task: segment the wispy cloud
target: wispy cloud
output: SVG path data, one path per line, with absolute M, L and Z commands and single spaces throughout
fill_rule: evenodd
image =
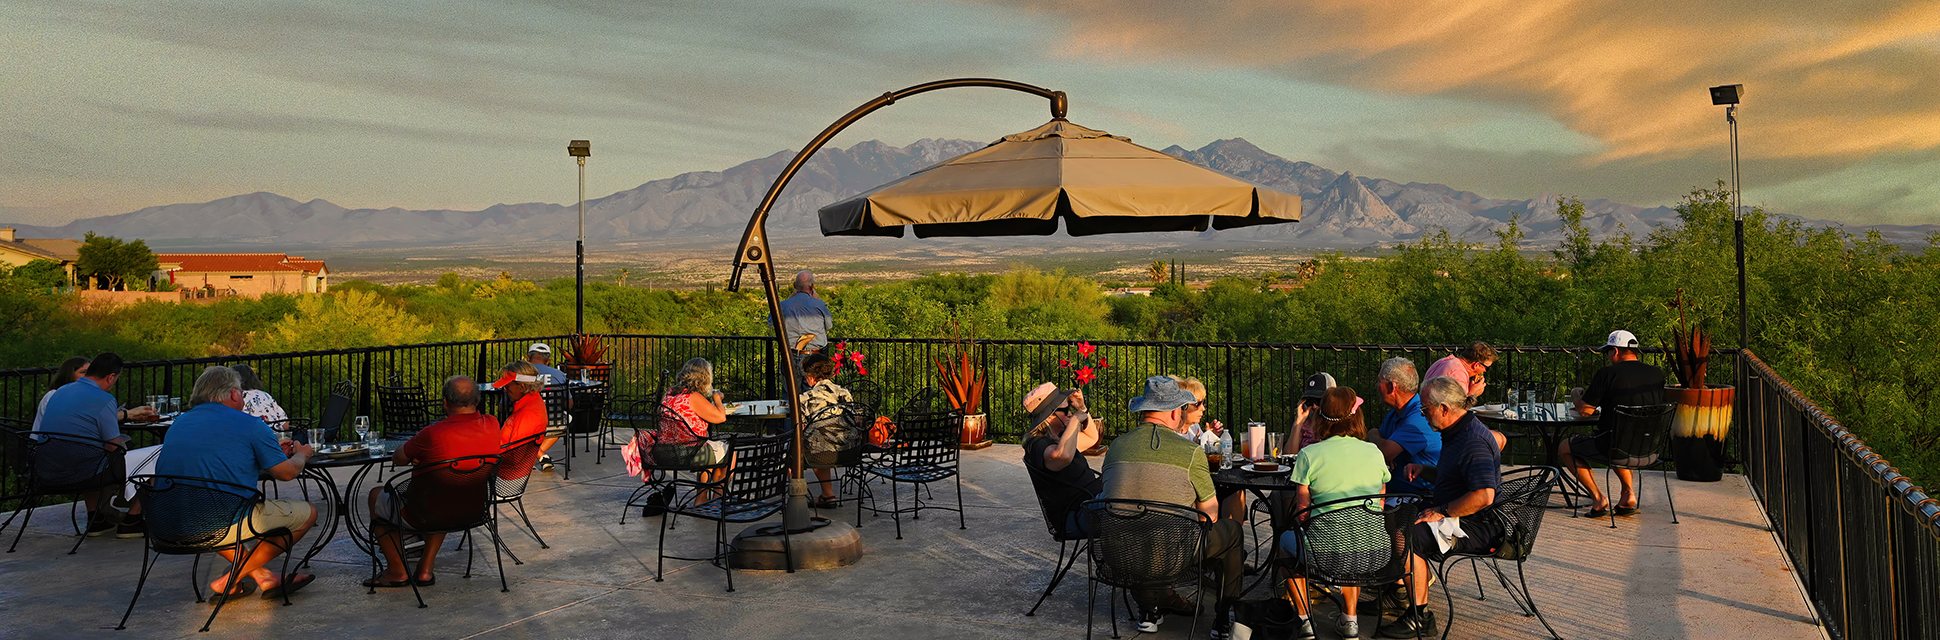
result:
M 1179 59 L 1270 69 L 1285 75 L 1401 95 L 1432 95 L 1486 101 L 1537 110 L 1605 143 L 1598 160 L 1679 158 L 1720 145 L 1726 135 L 1718 109 L 1709 107 L 1706 86 L 1739 82 L 1748 86 L 1742 127 L 1759 142 L 1744 147 L 1750 157 L 1846 158 L 1940 147 L 1940 0 L 1838 3 L 1791 0 L 1707 2 L 1683 0 L 1349 0 L 1188 2 L 1176 0 L 991 0 L 1003 4 L 1070 18 L 1060 53 L 1086 59 L 1148 61 Z

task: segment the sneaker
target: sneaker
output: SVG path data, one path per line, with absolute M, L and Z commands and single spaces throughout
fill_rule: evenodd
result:
M 548 455 L 542 455 L 539 461 L 539 468 L 543 471 L 553 471 L 555 466 L 552 458 Z
M 1163 611 L 1156 607 L 1146 609 L 1141 613 L 1137 627 L 1138 631 L 1142 633 L 1155 633 L 1158 631 L 1163 619 L 1164 615 Z
M 89 523 L 85 531 L 86 537 L 96 537 L 110 533 L 116 530 L 117 525 L 105 519 L 90 519 Z
M 1393 614 L 1397 615 L 1405 611 L 1409 604 L 1404 597 L 1405 589 L 1397 585 L 1392 585 L 1381 592 L 1378 602 L 1379 610 L 1382 615 Z
M 1228 640 L 1233 638 L 1234 618 L 1229 610 L 1216 610 L 1210 636 L 1211 640 Z
M 1359 638 L 1360 632 L 1357 617 L 1347 615 L 1342 612 L 1338 621 L 1337 628 L 1341 636 L 1345 638 Z
M 123 520 L 115 529 L 115 537 L 121 539 L 132 539 L 145 537 L 146 531 L 145 519 L 140 516 L 132 516 Z
M 1433 636 L 1435 632 L 1436 624 L 1433 612 L 1425 608 L 1408 611 L 1395 620 L 1381 624 L 1377 631 L 1377 637 L 1384 638 L 1402 639 Z
M 1315 640 L 1317 636 L 1311 618 L 1304 618 L 1299 620 L 1298 624 L 1294 631 L 1293 638 L 1296 640 Z

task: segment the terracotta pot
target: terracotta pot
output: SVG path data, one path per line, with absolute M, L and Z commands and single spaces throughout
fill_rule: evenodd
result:
M 578 380 L 583 369 L 590 379 L 604 383 L 611 383 L 613 365 L 609 363 L 578 364 L 566 363 L 558 368 L 573 380 Z
M 960 436 L 960 444 L 966 448 L 981 448 L 989 445 L 990 441 L 987 435 L 987 421 L 988 415 L 984 413 L 962 415 L 962 426 Z
M 1673 435 L 1677 437 L 1709 437 L 1719 442 L 1724 442 L 1732 423 L 1735 388 L 1729 385 L 1720 385 L 1697 389 L 1690 389 L 1682 387 L 1665 387 L 1666 398 L 1677 405 L 1673 422 Z

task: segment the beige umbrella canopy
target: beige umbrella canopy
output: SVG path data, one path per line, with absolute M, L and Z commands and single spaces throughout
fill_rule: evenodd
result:
M 946 161 L 819 210 L 824 235 L 872 235 L 902 237 L 904 226 L 915 224 L 918 237 L 966 236 L 1053 235 L 1061 221 L 1069 235 L 1221 229 L 1299 221 L 1300 197 L 1263 187 L 1130 142 L 1126 138 L 1087 128 L 1059 118 L 1030 131 L 1007 136 L 983 149 Z

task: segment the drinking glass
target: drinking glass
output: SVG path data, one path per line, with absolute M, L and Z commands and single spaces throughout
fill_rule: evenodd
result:
M 1283 434 L 1275 432 L 1267 434 L 1267 440 L 1268 458 L 1277 459 L 1281 454 Z
M 169 411 L 171 413 L 179 413 L 182 411 L 184 403 L 182 397 L 172 397 L 168 399 Z
M 355 417 L 353 424 L 353 428 L 361 442 L 362 442 L 368 447 L 373 443 L 370 437 L 370 432 L 371 426 L 369 417 L 360 415 Z

